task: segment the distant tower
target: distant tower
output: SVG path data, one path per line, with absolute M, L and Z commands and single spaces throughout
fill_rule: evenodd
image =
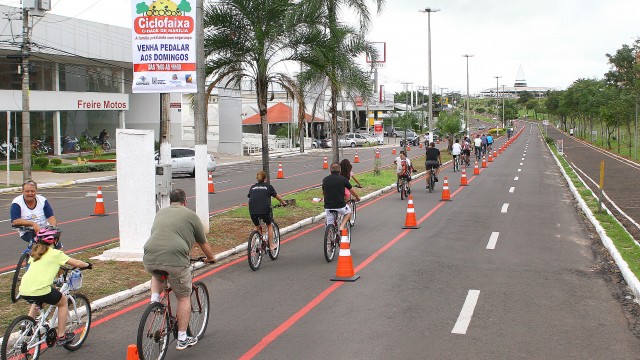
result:
M 520 65 L 518 70 L 516 79 L 514 85 L 514 87 L 518 88 L 519 87 L 527 87 L 527 84 L 525 79 L 523 70 L 522 65 Z

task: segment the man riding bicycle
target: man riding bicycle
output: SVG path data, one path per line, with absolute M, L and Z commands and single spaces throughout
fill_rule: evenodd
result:
M 276 192 L 272 185 L 265 183 L 267 176 L 266 172 L 260 170 L 256 175 L 257 183 L 251 186 L 248 194 L 249 202 L 249 211 L 251 219 L 255 227 L 256 231 L 261 232 L 259 221 L 261 218 L 267 226 L 268 230 L 268 235 L 270 240 L 269 247 L 272 252 L 275 251 L 275 244 L 273 244 L 274 237 L 273 232 L 271 208 L 271 197 L 275 197 L 279 201 L 281 205 L 285 206 L 286 204 Z
M 465 136 L 462 143 L 462 155 L 466 165 L 469 165 L 470 161 L 470 152 L 471 148 L 470 139 L 466 136 Z
M 324 206 L 326 217 L 326 224 L 330 224 L 334 221 L 332 211 L 336 211 L 338 214 L 343 215 L 342 223 L 338 225 L 340 230 L 344 229 L 351 216 L 351 210 L 345 201 L 345 189 L 349 190 L 356 201 L 360 201 L 360 197 L 356 193 L 349 181 L 347 179 L 340 175 L 341 168 L 339 164 L 333 163 L 330 168 L 331 174 L 323 179 L 322 184 L 322 188 L 324 199 Z
M 31 241 L 42 227 L 49 225 L 54 226 L 58 225 L 51 206 L 45 197 L 37 194 L 37 182 L 30 180 L 25 180 L 22 186 L 22 194 L 13 199 L 10 210 L 11 222 L 13 226 L 20 227 L 30 227 L 33 229 L 20 229 L 20 238 L 27 242 Z M 58 249 L 62 247 L 58 241 L 56 245 Z
M 454 143 L 452 146 L 451 155 L 452 153 L 453 161 L 454 163 L 461 164 L 461 162 L 459 158 L 462 152 L 462 147 L 459 142 L 459 139 L 456 138 Z
M 168 273 L 168 280 L 177 298 L 178 339 L 176 349 L 182 350 L 197 344 L 197 337 L 187 336 L 187 329 L 190 321 L 191 307 L 190 297 L 192 288 L 192 278 L 190 260 L 190 253 L 196 242 L 206 256 L 206 262 L 211 263 L 215 261 L 210 245 L 207 241 L 201 220 L 194 212 L 186 207 L 187 201 L 185 192 L 180 189 L 173 189 L 170 194 L 170 206 L 162 209 L 157 212 L 151 231 L 151 235 L 144 246 L 143 264 L 146 271 L 152 274 L 151 283 L 151 302 L 160 301 L 160 295 L 164 288 L 164 282 L 159 274 L 155 273 L 154 270 L 160 270 Z
M 475 155 L 476 159 L 476 160 L 480 158 L 481 158 L 482 154 L 482 138 L 481 140 L 479 133 L 474 140 Z
M 412 165 L 410 159 L 406 157 L 406 152 L 403 150 L 400 151 L 400 156 L 394 160 L 394 164 L 396 164 L 396 169 L 397 179 L 398 183 L 402 178 L 406 178 L 409 188 L 411 183 Z
M 426 156 L 425 167 L 428 171 L 428 176 L 426 177 L 427 187 L 429 189 L 429 181 L 432 171 L 435 171 L 435 181 L 438 182 L 437 176 L 439 172 L 439 168 L 442 163 L 441 157 L 440 150 L 435 147 L 435 143 L 432 141 L 426 151 Z

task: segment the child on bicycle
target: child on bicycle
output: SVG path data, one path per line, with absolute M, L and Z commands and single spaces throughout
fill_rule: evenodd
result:
M 412 169 L 412 164 L 409 158 L 407 158 L 405 150 L 401 150 L 400 155 L 394 160 L 394 164 L 396 164 L 396 171 L 398 183 L 401 178 L 406 178 L 410 188 Z
M 57 306 L 58 310 L 57 336 L 56 345 L 61 346 L 73 341 L 75 333 L 65 333 L 68 313 L 68 300 L 56 287 L 52 286 L 53 281 L 60 273 L 60 267 L 67 264 L 73 267 L 91 269 L 93 264 L 71 258 L 62 251 L 55 248 L 60 240 L 61 230 L 53 226 L 46 226 L 39 229 L 36 235 L 35 243 L 31 250 L 31 257 L 29 261 L 29 267 L 22 279 L 19 289 L 20 296 L 32 304 L 29 313 L 30 318 L 35 318 L 38 309 L 44 303 Z
M 261 218 L 268 227 L 269 245 L 271 251 L 275 251 L 275 245 L 273 242 L 274 237 L 273 232 L 271 206 L 271 197 L 275 197 L 279 201 L 282 206 L 286 206 L 285 202 L 276 192 L 272 185 L 265 183 L 267 176 L 266 172 L 260 170 L 256 175 L 257 183 L 251 186 L 248 193 L 249 203 L 249 211 L 251 219 L 255 227 L 256 231 L 261 232 L 259 221 Z
M 362 186 L 358 179 L 355 176 L 352 170 L 352 165 L 348 159 L 343 159 L 340 163 L 340 175 L 341 175 L 348 180 L 354 180 L 359 188 L 363 187 Z M 349 189 L 345 189 L 345 201 L 348 201 L 351 197 L 351 193 Z

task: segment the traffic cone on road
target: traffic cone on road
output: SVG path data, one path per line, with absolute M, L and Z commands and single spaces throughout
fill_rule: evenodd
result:
M 493 150 L 493 157 L 494 159 L 497 158 L 498 154 L 496 150 Z
M 379 149 L 377 147 L 375 153 L 375 158 L 377 159 L 381 158 L 380 157 Z
M 480 173 L 478 165 L 478 161 L 476 160 L 475 159 L 474 171 L 474 175 L 479 175 Z
M 423 148 L 423 144 L 421 143 L 420 142 L 419 148 L 422 149 Z
M 491 153 L 489 153 L 488 156 L 488 162 L 493 162 L 493 158 Z
M 357 280 L 360 276 L 355 274 L 353 266 L 353 263 L 350 251 L 350 244 L 348 234 L 346 229 L 342 229 L 341 234 L 340 249 L 336 271 L 336 275 L 330 281 L 343 281 L 352 282 Z
M 466 174 L 466 170 L 464 167 L 462 170 L 460 186 L 467 186 L 468 184 Z
M 392 150 L 392 155 L 396 155 L 396 150 L 394 147 Z
M 328 165 L 327 158 L 328 157 L 324 156 L 323 167 L 321 168 L 326 169 L 328 169 Z
M 278 165 L 277 179 L 284 179 L 284 177 L 282 165 L 280 162 Z
M 96 195 L 96 201 L 94 209 L 94 213 L 89 216 L 105 216 L 109 215 L 105 213 L 104 201 L 102 193 L 101 186 L 99 186 Z
M 418 229 L 415 211 L 412 195 L 409 195 L 408 205 L 406 214 L 405 223 L 405 225 L 401 228 L 406 229 Z
M 410 151 L 411 151 L 411 149 L 410 145 L 406 145 L 408 146 L 406 148 L 407 152 Z
M 360 162 L 359 157 L 357 151 L 356 151 L 354 159 L 354 163 L 358 163 Z
M 443 187 L 441 201 L 449 201 L 451 200 L 449 187 L 448 184 L 448 178 L 444 176 L 444 180 Z
M 209 172 L 208 175 L 208 193 L 211 194 L 215 193 L 214 185 L 213 183 L 212 176 L 212 172 Z
M 483 154 L 482 161 L 482 168 L 486 168 L 487 166 L 487 164 L 485 156 Z
M 126 360 L 139 360 L 139 356 L 138 352 L 137 347 L 135 344 L 129 344 L 127 350 L 127 355 Z

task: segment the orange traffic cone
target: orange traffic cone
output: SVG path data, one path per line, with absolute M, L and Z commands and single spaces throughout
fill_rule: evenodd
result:
M 392 155 L 395 155 L 396 154 L 396 150 L 394 147 L 392 150 Z
M 357 280 L 360 276 L 355 274 L 353 266 L 353 263 L 350 251 L 350 244 L 348 234 L 346 229 L 342 229 L 341 236 L 340 248 L 336 272 L 336 275 L 330 281 L 343 281 L 352 282 Z
M 283 168 L 282 170 L 282 165 L 280 162 L 278 165 L 277 179 L 284 179 Z
M 405 221 L 405 225 L 401 228 L 406 229 L 418 229 L 417 223 L 413 201 L 413 199 L 412 195 L 409 195 L 408 205 L 406 215 Z
M 474 171 L 474 175 L 479 175 L 480 173 L 478 165 L 478 161 L 476 160 L 475 159 Z
M 464 167 L 462 170 L 460 186 L 467 186 L 468 184 L 466 174 L 466 170 Z
M 375 158 L 378 159 L 380 158 L 380 154 L 378 148 L 376 148 L 375 154 Z
M 498 154 L 496 150 L 494 148 L 493 153 L 493 157 L 494 159 L 497 158 Z
M 101 186 L 99 186 L 98 189 L 96 196 L 96 201 L 94 209 L 94 213 L 89 216 L 105 216 L 109 215 L 105 213 L 104 201 L 102 193 Z
M 488 162 L 493 162 L 493 158 L 491 153 L 489 153 L 488 156 Z
M 486 168 L 487 166 L 487 164 L 485 156 L 483 154 L 482 161 L 482 168 Z
M 406 149 L 407 151 L 411 151 L 411 149 L 410 145 L 407 145 Z
M 360 161 L 359 162 L 359 157 L 357 152 L 356 150 L 354 161 L 354 163 L 359 163 Z
M 421 143 L 420 142 L 419 148 L 422 149 L 423 148 L 423 144 Z
M 444 177 L 443 187 L 441 201 L 449 201 L 451 200 L 447 177 Z
M 212 176 L 212 172 L 209 172 L 208 175 L 208 193 L 211 194 L 215 193 L 214 185 L 213 183 Z
M 323 167 L 321 168 L 326 169 L 328 169 L 328 165 L 327 158 L 328 157 L 324 156 Z
M 139 360 L 139 356 L 137 346 L 134 344 L 129 344 L 127 350 L 127 355 L 126 360 Z

